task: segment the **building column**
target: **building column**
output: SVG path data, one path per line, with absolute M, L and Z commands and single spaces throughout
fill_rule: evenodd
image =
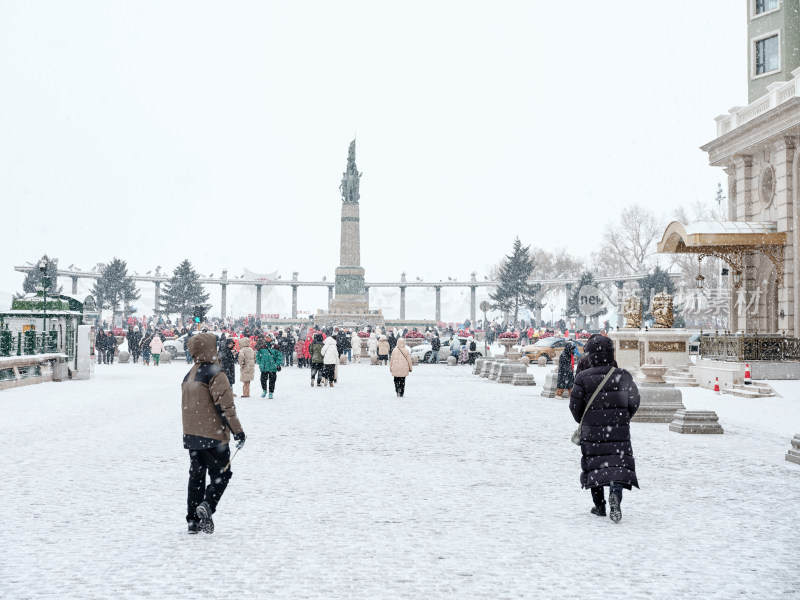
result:
M 78 291 L 77 287 L 78 283 L 78 277 L 76 276 L 71 276 L 72 282 L 72 295 L 77 295 Z
M 256 318 L 260 318 L 262 311 L 262 285 L 256 285 Z
M 779 232 L 786 232 L 788 238 L 794 235 L 794 200 L 796 184 L 794 172 L 797 165 L 795 158 L 796 154 L 795 140 L 790 137 L 786 137 L 778 144 L 773 156 L 773 163 L 775 171 L 775 196 L 773 201 L 777 210 L 777 228 Z M 797 247 L 793 243 L 791 248 L 784 248 L 783 263 L 783 282 L 778 288 L 778 305 L 774 312 L 779 315 L 782 311 L 784 316 L 778 318 L 777 332 L 786 331 L 790 337 L 796 337 L 795 316 L 796 310 L 795 301 L 797 297 L 795 283 L 795 272 L 797 265 L 794 259 L 794 252 Z
M 221 284 L 221 318 L 224 319 L 226 318 L 226 308 L 227 284 Z
M 331 304 L 334 296 L 334 286 L 329 285 L 328 288 L 328 310 L 329 312 L 331 308 Z
M 572 283 L 565 283 L 565 304 L 564 311 L 565 315 L 564 318 L 566 324 L 569 318 L 566 314 L 568 307 L 569 301 L 572 291 Z M 566 326 L 567 330 L 570 327 Z
M 441 320 L 441 286 L 435 286 L 435 318 L 438 324 Z
M 615 284 L 617 288 L 617 328 L 620 329 L 624 327 L 624 323 L 623 306 L 624 300 L 623 293 L 624 281 L 616 281 Z
M 155 301 L 154 314 L 159 316 L 160 312 L 160 289 L 161 281 L 155 281 Z
M 470 286 L 470 317 L 471 326 L 474 330 L 475 327 L 476 315 L 476 294 L 477 286 Z
M 370 304 L 369 301 L 369 295 L 370 287 L 366 285 L 365 286 L 365 297 L 367 301 L 367 311 L 369 311 Z
M 298 289 L 298 285 L 292 285 L 292 305 L 291 318 L 296 320 L 297 316 L 297 307 Z
M 400 286 L 400 320 L 406 320 L 406 286 Z

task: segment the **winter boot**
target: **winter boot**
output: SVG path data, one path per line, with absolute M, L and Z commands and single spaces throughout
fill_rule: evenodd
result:
M 332 387 L 330 388 L 334 387 L 334 382 L 332 381 L 329 382 L 329 387 Z
M 199 525 L 197 521 L 189 521 L 188 524 L 188 533 L 191 534 L 197 534 L 199 530 Z
M 311 387 L 314 387 L 314 381 L 315 380 L 311 379 Z
M 271 391 L 268 395 L 269 400 L 270 399 L 273 399 L 273 394 Z
M 267 391 L 265 390 L 263 390 L 261 396 L 262 398 L 266 397 L 267 393 Z
M 596 506 L 593 507 L 590 512 L 595 515 L 598 516 L 603 517 L 607 516 L 606 509 L 606 504 L 604 501 L 602 505 Z
M 212 534 L 214 531 L 214 525 L 212 517 L 212 512 L 207 502 L 203 501 L 196 509 L 196 514 L 200 519 L 198 527 L 202 531 L 208 534 Z
M 617 523 L 621 520 L 622 516 L 620 504 L 621 500 L 619 493 L 613 492 L 609 494 L 610 517 L 613 522 Z

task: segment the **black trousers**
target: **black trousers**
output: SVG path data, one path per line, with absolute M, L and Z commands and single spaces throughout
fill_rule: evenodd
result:
M 402 397 L 404 394 L 405 387 L 405 383 L 406 377 L 394 377 L 394 384 L 396 392 Z
M 206 501 L 214 513 L 232 475 L 230 468 L 223 473 L 222 471 L 230 460 L 229 444 L 222 444 L 213 448 L 205 449 L 189 450 L 190 462 L 187 503 L 187 522 L 198 520 L 196 514 L 197 507 L 201 502 Z M 206 486 L 206 474 L 210 477 L 210 483 Z
M 336 364 L 323 364 L 323 378 L 330 382 L 334 382 L 335 370 Z
M 267 372 L 261 372 L 261 376 L 260 379 L 262 390 L 266 390 L 269 383 L 269 393 L 274 393 L 277 376 L 277 372 Z
M 315 377 L 318 383 L 321 381 L 324 366 L 323 363 L 311 363 L 311 380 L 313 381 Z
M 109 364 L 113 364 L 114 357 L 115 351 L 113 350 L 106 350 L 106 362 Z
M 133 363 L 137 363 L 140 356 L 140 352 L 137 348 L 136 350 L 131 350 L 131 354 L 133 359 Z
M 293 351 L 289 351 L 287 352 L 283 352 L 284 358 L 284 365 L 289 366 L 293 366 L 294 362 L 293 355 Z

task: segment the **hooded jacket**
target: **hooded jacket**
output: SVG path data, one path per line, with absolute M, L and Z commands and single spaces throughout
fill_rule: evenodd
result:
M 628 489 L 634 486 L 639 487 L 631 445 L 630 420 L 639 408 L 640 400 L 638 389 L 630 373 L 623 369 L 617 369 L 586 411 L 581 430 L 582 472 L 580 480 L 583 487 L 589 488 L 617 483 Z M 614 368 L 614 350 L 612 339 L 602 336 L 598 336 L 589 340 L 584 347 L 589 366 L 576 376 L 570 397 L 570 410 L 575 421 L 579 423 L 590 398 L 608 372 Z
M 258 350 L 255 358 L 261 372 L 276 372 L 283 362 L 283 353 L 276 347 L 276 344 L 267 342 L 267 347 Z
M 388 356 L 390 354 L 391 348 L 386 336 L 381 336 L 380 340 L 377 346 L 377 354 L 381 356 Z
M 188 449 L 206 449 L 229 443 L 231 430 L 234 434 L 242 432 L 242 427 L 238 419 L 231 389 L 228 378 L 222 369 L 218 359 L 215 335 L 208 333 L 201 333 L 192 337 L 189 342 L 189 350 L 194 359 L 195 363 L 185 377 L 182 384 L 182 411 L 184 447 Z
M 322 346 L 321 353 L 324 364 L 336 364 L 338 361 L 339 354 L 335 337 L 334 336 L 330 336 L 325 339 Z
M 412 370 L 412 363 L 410 354 L 406 346 L 406 342 L 405 338 L 398 338 L 396 346 L 392 352 L 389 364 L 390 371 L 393 377 L 407 377 Z
M 248 382 L 254 380 L 255 368 L 255 352 L 251 346 L 251 340 L 245 336 L 240 339 L 240 349 L 238 357 L 238 362 L 240 366 L 240 377 L 243 382 Z

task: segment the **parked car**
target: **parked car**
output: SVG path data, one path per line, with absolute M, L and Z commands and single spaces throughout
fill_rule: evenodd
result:
M 542 355 L 546 356 L 548 362 L 556 360 L 560 355 L 566 345 L 567 341 L 570 341 L 578 346 L 578 351 L 583 355 L 583 347 L 586 340 L 568 340 L 562 337 L 548 337 L 538 341 L 534 344 L 522 347 L 522 353 L 527 356 L 532 361 L 536 361 Z
M 410 349 L 411 355 L 419 358 L 420 362 L 428 362 L 431 356 L 432 352 L 431 344 L 427 342 Z M 448 356 L 450 356 L 450 338 L 442 338 L 439 353 L 439 362 L 446 361 Z M 483 342 L 476 342 L 476 351 L 481 358 L 483 356 L 484 348 Z M 467 337 L 458 337 L 461 345 L 467 344 Z

